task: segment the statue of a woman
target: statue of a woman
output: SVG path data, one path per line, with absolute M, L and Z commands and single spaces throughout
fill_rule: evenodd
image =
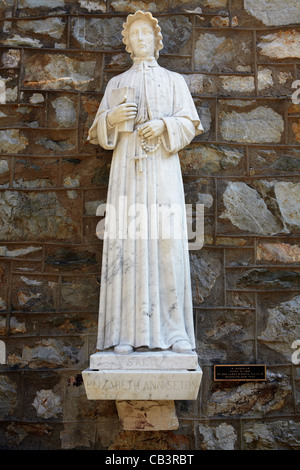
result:
M 113 348 L 116 353 L 127 354 L 138 348 L 167 349 L 182 353 L 195 349 L 189 258 L 184 193 L 178 151 L 190 143 L 195 136 L 203 131 L 193 100 L 183 77 L 159 66 L 157 61 L 162 45 L 161 30 L 156 19 L 150 13 L 138 12 L 128 16 L 122 32 L 127 51 L 133 60 L 133 65 L 129 70 L 111 79 L 107 86 L 94 122 L 89 132 L 89 142 L 113 151 L 107 200 L 107 206 L 115 207 L 114 214 L 119 214 L 115 233 L 126 233 L 121 237 L 108 237 L 104 239 L 100 299 L 97 350 Z M 163 236 L 161 227 L 167 222 L 175 228 L 170 236 Z M 136 233 L 143 236 L 132 236 L 132 224 L 136 224 Z M 146 209 L 147 217 L 140 217 L 141 208 Z M 115 223 L 107 213 L 107 225 Z M 131 208 L 138 208 L 134 214 Z

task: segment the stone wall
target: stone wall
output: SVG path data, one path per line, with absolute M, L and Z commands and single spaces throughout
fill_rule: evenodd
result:
M 0 365 L 0 447 L 6 449 L 165 449 L 171 450 L 242 449 L 299 449 L 300 435 L 299 413 L 300 370 L 292 361 L 292 343 L 300 337 L 300 243 L 300 105 L 291 102 L 292 83 L 300 77 L 300 12 L 298 0 L 201 0 L 197 1 L 57 0 L 0 0 L 1 13 L 0 90 L 0 284 L 0 338 L 6 345 L 6 364 Z M 125 431 L 121 429 L 114 401 L 87 401 L 81 375 L 95 347 L 102 243 L 95 235 L 97 205 L 105 201 L 111 154 L 87 143 L 86 138 L 107 81 L 131 65 L 121 40 L 121 26 L 127 14 L 138 9 L 151 10 L 160 19 L 165 45 L 158 63 L 185 76 L 206 131 L 180 154 L 187 203 L 203 203 L 205 207 L 205 245 L 201 251 L 190 251 L 198 353 L 204 376 L 198 401 L 176 402 L 179 430 L 165 432 Z M 262 363 L 267 365 L 267 382 L 213 382 L 213 364 Z

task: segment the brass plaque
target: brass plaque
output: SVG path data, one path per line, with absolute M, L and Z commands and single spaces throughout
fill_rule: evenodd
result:
M 266 381 L 266 365 L 258 364 L 242 364 L 238 365 L 214 365 L 214 381 Z

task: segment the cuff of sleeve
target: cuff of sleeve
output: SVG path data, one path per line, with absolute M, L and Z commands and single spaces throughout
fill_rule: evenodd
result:
M 107 130 L 109 131 L 113 130 L 114 126 L 111 125 L 109 121 L 109 117 L 108 112 L 106 116 L 106 120 Z
M 165 117 L 161 119 L 164 121 L 166 129 L 165 130 L 162 135 L 162 141 L 166 151 L 171 154 L 176 153 L 178 148 L 179 148 L 179 140 L 178 136 L 176 132 L 176 126 L 174 126 L 174 117 Z

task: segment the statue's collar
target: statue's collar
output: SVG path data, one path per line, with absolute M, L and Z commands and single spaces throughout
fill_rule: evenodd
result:
M 132 68 L 140 70 L 144 69 L 148 69 L 150 67 L 156 67 L 159 65 L 154 57 L 141 57 L 143 58 L 134 57 L 133 60 L 133 64 Z

